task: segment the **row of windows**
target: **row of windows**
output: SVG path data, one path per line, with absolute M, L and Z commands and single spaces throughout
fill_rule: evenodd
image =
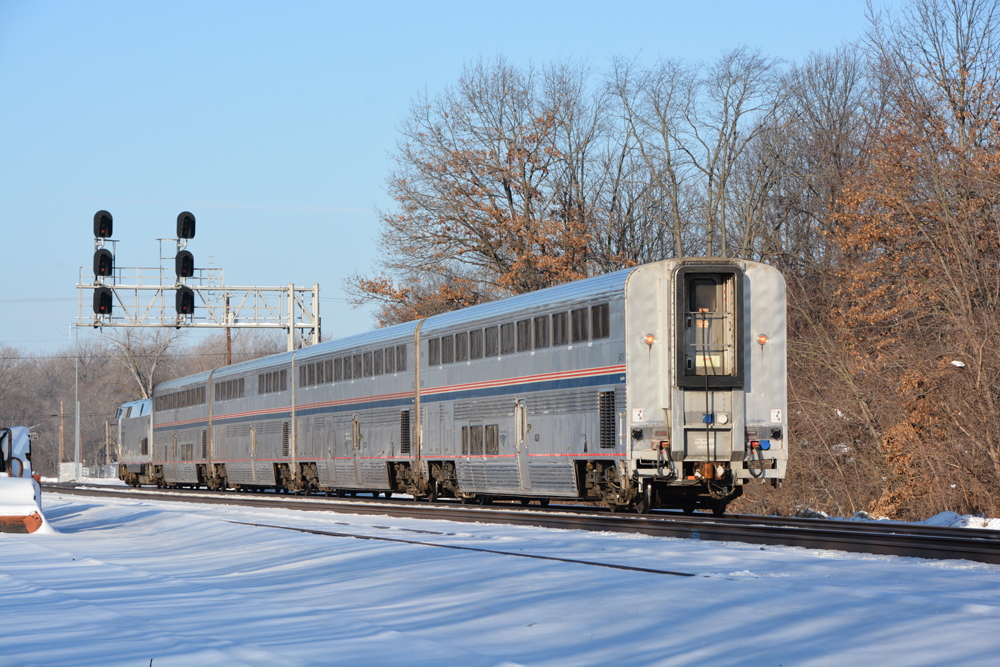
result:
M 462 426 L 462 455 L 468 455 L 499 454 L 499 424 L 466 426 Z
M 287 370 L 274 371 L 258 375 L 258 395 L 262 395 L 287 390 Z
M 245 385 L 244 378 L 232 379 L 234 380 L 223 381 L 215 384 L 215 401 L 220 401 L 238 398 L 243 398 L 245 394 Z
M 299 367 L 299 386 L 302 387 L 387 374 L 406 371 L 406 344 L 352 355 L 305 364 Z
M 601 304 L 588 308 L 584 308 L 526 319 L 511 323 L 443 336 L 428 340 L 428 362 L 429 366 L 493 357 L 544 348 L 607 338 L 610 334 L 609 304 Z
M 196 405 L 200 405 L 205 403 L 205 387 L 197 387 L 155 397 L 155 409 L 159 411 L 183 408 Z

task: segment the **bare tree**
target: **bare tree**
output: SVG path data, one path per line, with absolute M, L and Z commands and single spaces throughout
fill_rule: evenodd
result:
M 165 328 L 141 329 L 121 328 L 115 330 L 108 340 L 115 360 L 127 374 L 131 381 L 131 386 L 139 398 L 148 398 L 152 396 L 153 387 L 161 378 L 169 361 L 168 350 L 179 340 L 181 333 L 173 329 Z

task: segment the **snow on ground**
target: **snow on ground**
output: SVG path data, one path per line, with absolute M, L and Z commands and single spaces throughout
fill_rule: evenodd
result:
M 963 561 L 941 561 L 628 535 L 181 503 L 61 496 L 53 491 L 45 496 L 45 513 L 58 535 L 0 535 L 0 665 L 207 665 L 844 665 L 995 665 L 1000 648 L 1000 567 Z M 232 522 L 256 522 L 356 535 L 500 551 L 502 555 L 406 543 L 355 539 L 240 525 Z M 692 577 L 609 569 L 592 565 L 523 558 L 508 554 L 531 554 L 696 574 Z

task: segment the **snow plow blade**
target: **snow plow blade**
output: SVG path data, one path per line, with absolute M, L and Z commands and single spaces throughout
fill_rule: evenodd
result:
M 34 533 L 45 523 L 37 511 L 32 514 L 27 516 L 0 516 L 0 532 L 7 533 L 18 533 L 23 534 Z
M 35 500 L 35 489 L 32 478 L 0 478 L 0 533 L 30 534 L 38 532 L 45 533 L 50 533 L 54 532 L 45 519 Z

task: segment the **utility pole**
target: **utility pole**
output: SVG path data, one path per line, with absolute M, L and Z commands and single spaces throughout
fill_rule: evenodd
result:
M 64 420 L 64 409 L 63 402 L 61 399 L 60 404 L 60 455 L 59 462 L 60 466 L 65 460 L 65 443 Z
M 75 455 L 74 460 L 75 464 L 74 473 L 75 480 L 82 480 L 81 447 L 80 407 L 79 398 L 78 384 L 79 354 L 78 328 L 74 328 L 75 340 Z

